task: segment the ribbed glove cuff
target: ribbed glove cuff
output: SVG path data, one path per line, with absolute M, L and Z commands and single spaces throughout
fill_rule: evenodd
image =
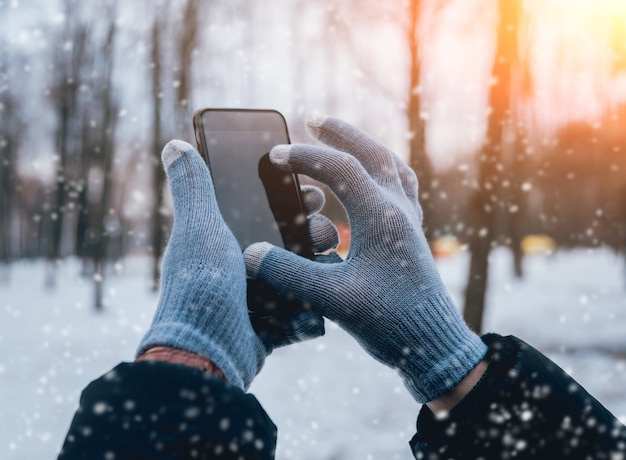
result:
M 404 382 L 416 401 L 423 403 L 431 401 L 450 391 L 483 359 L 487 352 L 487 348 L 478 335 L 471 331 L 454 310 L 456 308 L 447 294 L 444 292 L 421 300 L 414 310 L 415 314 L 411 319 L 407 318 L 409 328 L 411 322 L 416 322 L 414 331 L 418 331 L 419 335 L 414 342 L 414 346 L 407 346 L 405 356 L 398 368 Z M 438 321 L 428 321 L 426 328 L 422 321 L 421 312 L 427 314 L 433 310 L 450 312 L 439 317 Z M 409 330 L 407 335 L 412 335 Z

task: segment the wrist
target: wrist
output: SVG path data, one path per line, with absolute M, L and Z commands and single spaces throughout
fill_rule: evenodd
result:
M 199 369 L 222 380 L 227 380 L 221 369 L 210 359 L 204 356 L 184 350 L 179 349 L 166 346 L 156 346 L 148 349 L 136 358 L 135 362 L 146 361 L 162 361 L 194 367 Z
M 426 403 L 429 409 L 436 415 L 444 414 L 451 410 L 455 406 L 469 393 L 480 380 L 487 369 L 488 365 L 487 361 L 481 360 L 459 383 L 447 393 L 431 401 Z
M 184 318 L 180 321 L 155 321 L 139 344 L 137 355 L 143 354 L 147 350 L 157 347 L 167 347 L 179 350 L 183 350 L 210 360 L 222 371 L 229 383 L 246 391 L 250 385 L 253 379 L 262 367 L 266 354 L 261 341 L 251 328 L 239 327 L 245 313 L 245 319 L 249 322 L 247 309 L 242 312 L 238 307 L 229 318 L 212 319 L 207 317 L 195 318 Z M 213 324 L 212 328 L 199 328 L 198 324 L 206 324 Z M 212 310 L 207 308 L 196 308 L 195 310 Z

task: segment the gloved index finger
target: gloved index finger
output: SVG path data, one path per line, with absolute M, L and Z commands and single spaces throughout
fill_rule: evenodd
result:
M 356 158 L 349 154 L 341 151 L 303 144 L 291 144 L 275 146 L 270 153 L 270 159 L 275 166 L 281 169 L 295 173 L 304 174 L 328 186 L 339 199 L 344 206 L 352 223 L 362 214 L 353 212 L 361 207 L 366 203 L 379 196 L 381 192 L 380 188 Z
M 325 196 L 323 190 L 318 187 L 314 185 L 309 184 L 305 184 L 300 187 L 301 198 L 305 213 L 309 216 L 318 213 L 322 210 L 325 204 Z
M 381 185 L 395 187 L 399 186 L 400 182 L 396 166 L 395 154 L 389 150 L 382 144 L 362 131 L 339 119 L 325 116 L 320 114 L 312 114 L 306 121 L 307 128 L 312 136 L 327 145 L 350 154 L 357 158 L 369 174 Z

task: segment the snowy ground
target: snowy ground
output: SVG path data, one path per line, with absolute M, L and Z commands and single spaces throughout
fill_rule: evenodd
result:
M 44 291 L 45 266 L 41 263 L 19 263 L 12 268 L 10 284 L 0 288 L 0 459 L 38 459 L 55 458 L 77 403 L 81 388 L 120 361 L 132 359 L 136 344 L 148 326 L 157 297 L 149 291 L 147 260 L 135 259 L 121 263 L 107 285 L 107 308 L 98 315 L 91 310 L 92 285 L 78 276 L 79 268 L 73 260 L 60 265 L 57 291 Z M 365 355 L 346 334 L 329 324 L 326 337 L 274 353 L 251 388 L 279 427 L 279 459 L 411 459 L 407 443 L 414 431 L 415 417 L 420 409 L 407 394 L 397 376 Z M 552 257 L 534 256 L 526 260 L 527 277 L 522 283 L 512 279 L 508 252 L 499 249 L 493 256 L 486 330 L 515 334 L 535 345 L 564 367 L 613 412 L 626 421 L 626 286 L 622 259 L 606 250 L 563 252 Z M 462 253 L 438 262 L 443 277 L 457 301 L 461 296 L 467 265 L 467 254 Z

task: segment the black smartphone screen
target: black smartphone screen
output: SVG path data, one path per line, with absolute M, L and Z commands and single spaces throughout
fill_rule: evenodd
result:
M 276 145 L 290 143 L 285 120 L 279 112 L 268 110 L 204 109 L 195 114 L 195 126 L 201 151 L 211 171 L 219 208 L 227 224 L 237 239 L 242 249 L 255 242 L 264 241 L 286 248 L 307 257 L 312 257 L 305 216 L 301 206 L 297 176 L 279 170 L 270 163 L 268 153 Z

